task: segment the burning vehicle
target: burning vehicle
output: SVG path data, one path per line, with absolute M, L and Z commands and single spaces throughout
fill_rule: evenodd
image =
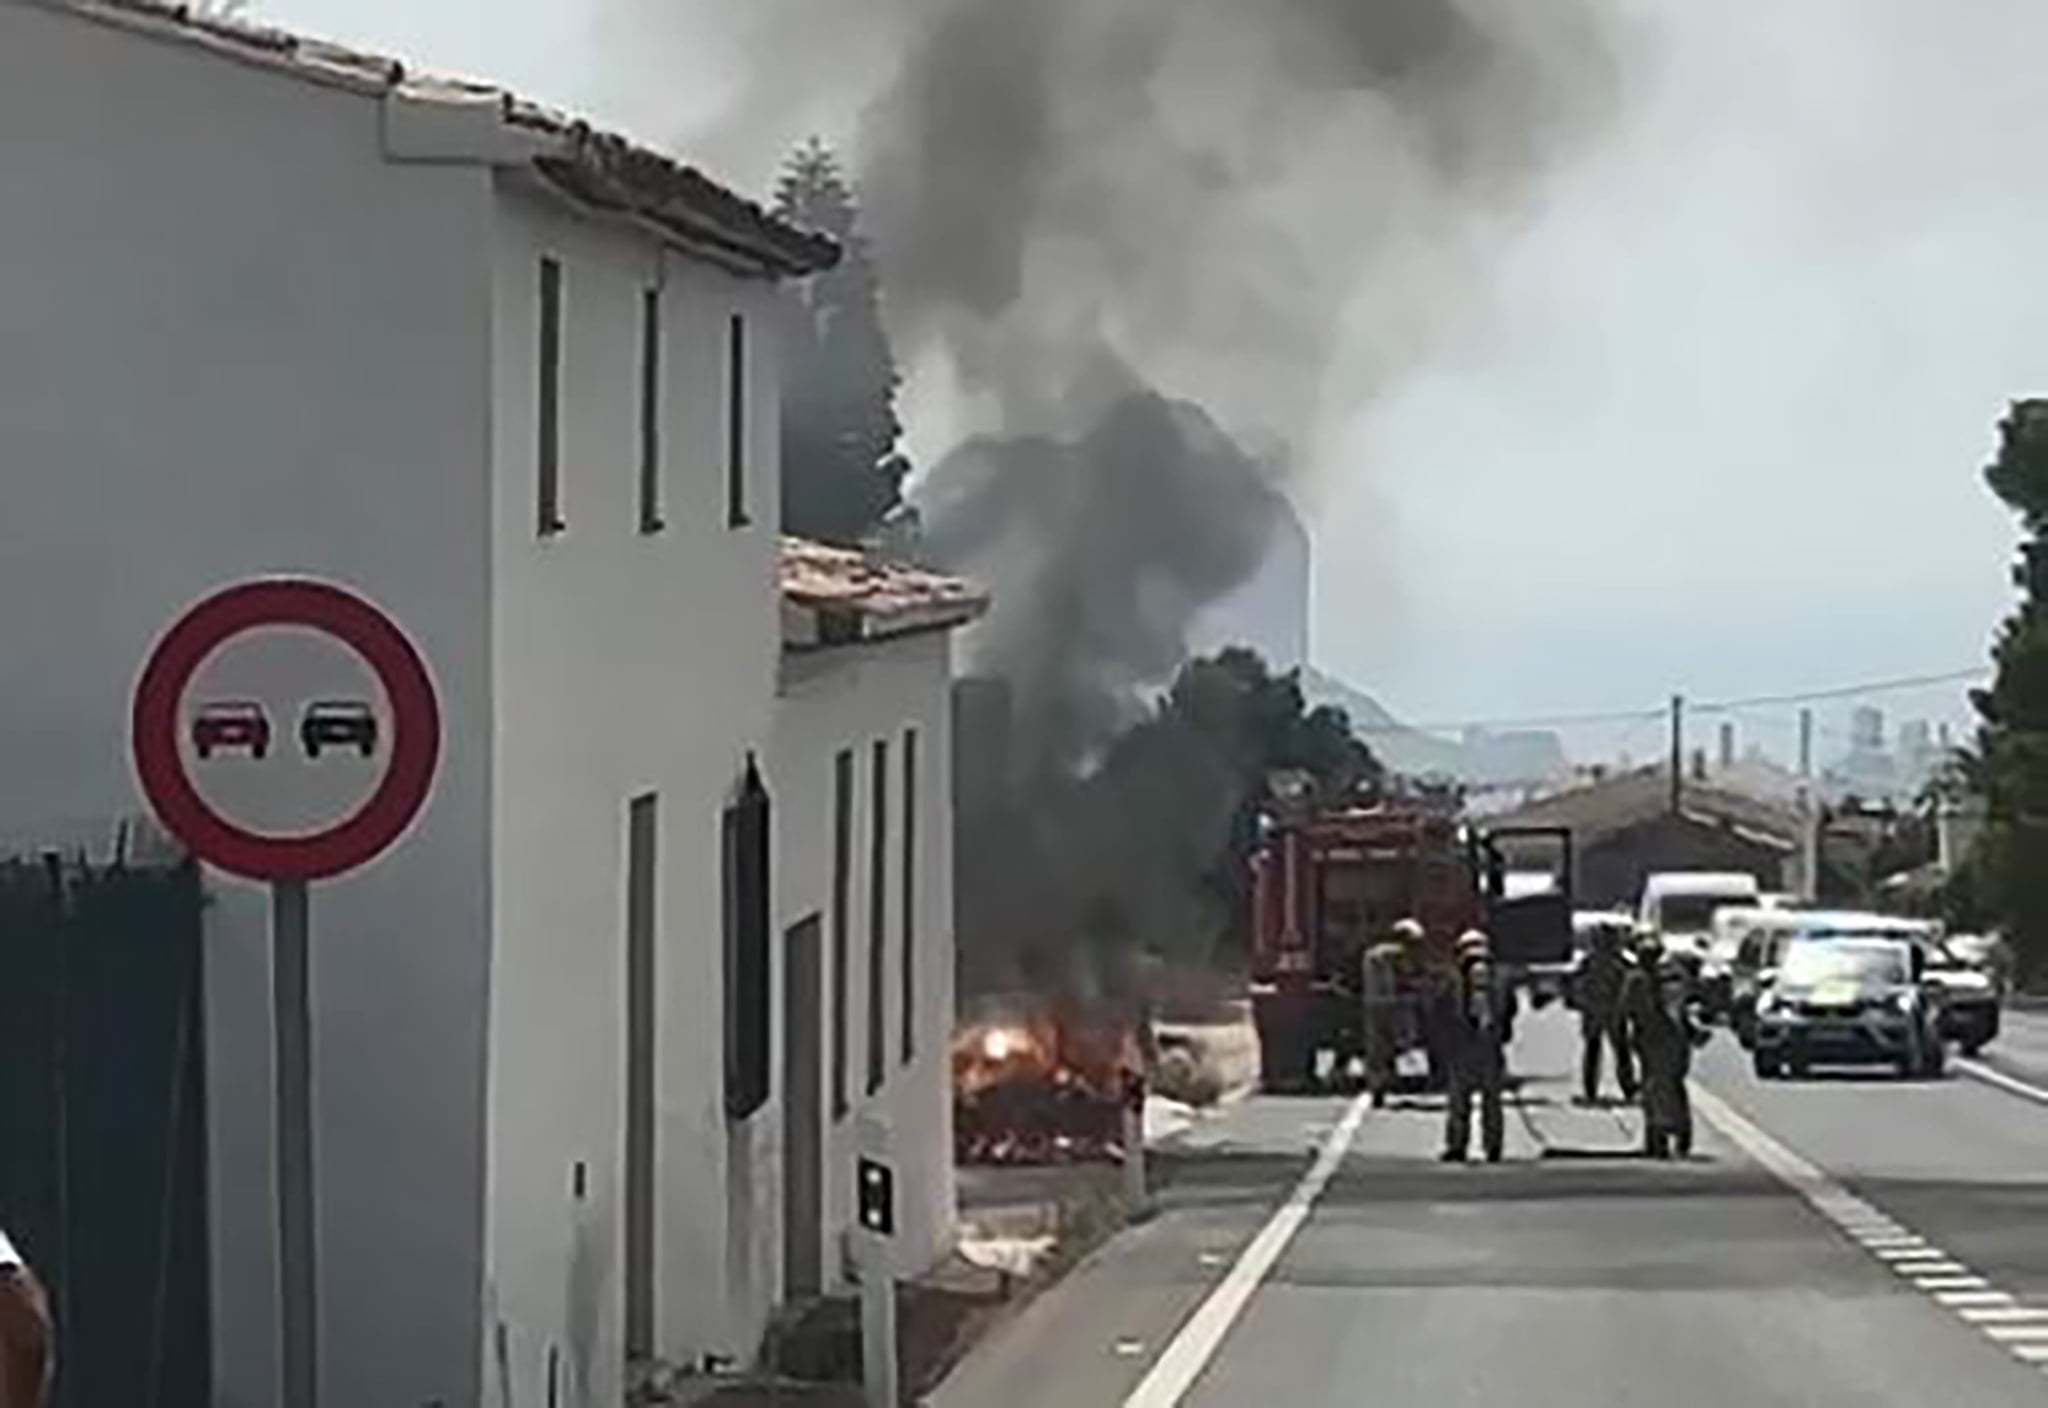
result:
M 964 1023 L 954 1038 L 952 1061 L 956 1161 L 963 1164 L 1052 1164 L 1118 1160 L 1124 1157 L 1128 1112 L 1142 1106 L 1145 1085 L 1144 1024 L 1119 1004 L 1012 998 L 990 1004 L 981 1018 Z

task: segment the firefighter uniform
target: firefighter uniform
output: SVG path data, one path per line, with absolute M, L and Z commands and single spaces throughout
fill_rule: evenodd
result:
M 1395 1085 L 1398 1071 L 1398 1036 L 1401 948 L 1394 942 L 1374 943 L 1364 954 L 1362 977 L 1362 1041 L 1365 1083 L 1375 1109 L 1383 1106 Z
M 1693 1141 L 1693 1128 L 1687 1084 L 1692 1052 L 1709 1034 L 1695 1018 L 1697 999 L 1691 971 L 1680 957 L 1666 953 L 1654 933 L 1639 940 L 1636 963 L 1624 986 L 1622 1001 L 1630 1038 L 1640 1059 L 1645 1154 L 1650 1158 L 1689 1157 Z
M 1462 1163 L 1469 1155 L 1473 1099 L 1479 1101 L 1483 1150 L 1489 1162 L 1498 1162 L 1504 1154 L 1504 1119 L 1505 1049 L 1509 1016 L 1505 987 L 1491 959 L 1485 936 L 1474 931 L 1462 936 L 1458 943 L 1458 964 L 1446 1024 L 1449 1088 L 1444 1159 Z
M 1576 1002 L 1579 1009 L 1582 1043 L 1581 1080 L 1583 1101 L 1588 1104 L 1599 1103 L 1604 1051 L 1612 1049 L 1617 1081 L 1623 1100 L 1634 1100 L 1637 1086 L 1634 1056 L 1629 1042 L 1621 998 L 1631 964 L 1620 934 L 1605 926 L 1593 930 L 1586 956 L 1576 978 Z
M 1426 935 L 1422 925 L 1411 917 L 1393 924 L 1387 938 L 1368 947 L 1363 955 L 1361 971 L 1361 1043 L 1366 1087 L 1376 1108 L 1382 1106 L 1396 1085 L 1401 1039 L 1403 979 Z

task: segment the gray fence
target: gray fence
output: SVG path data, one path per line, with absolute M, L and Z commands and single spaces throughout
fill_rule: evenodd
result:
M 191 865 L 100 865 L 54 856 L 0 862 L 0 1219 L 48 1284 L 59 1328 L 59 1407 L 204 1408 L 210 1398 L 209 1260 L 205 1144 L 201 888 Z

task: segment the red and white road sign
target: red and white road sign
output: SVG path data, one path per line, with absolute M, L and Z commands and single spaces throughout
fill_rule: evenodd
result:
M 313 880 L 343 873 L 375 859 L 405 832 L 429 796 L 441 748 L 439 708 L 429 671 L 405 633 L 376 606 L 344 588 L 314 580 L 277 577 L 227 587 L 188 610 L 158 641 L 137 683 L 132 709 L 132 751 L 140 784 L 159 820 L 203 861 L 254 880 Z

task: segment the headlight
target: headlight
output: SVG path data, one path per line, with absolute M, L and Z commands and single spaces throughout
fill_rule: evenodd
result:
M 1894 995 L 1891 1001 L 1891 1005 L 1894 1010 L 1902 1014 L 1909 1014 L 1914 1010 L 1916 1001 L 1914 994 L 1907 992 L 1902 992 Z

